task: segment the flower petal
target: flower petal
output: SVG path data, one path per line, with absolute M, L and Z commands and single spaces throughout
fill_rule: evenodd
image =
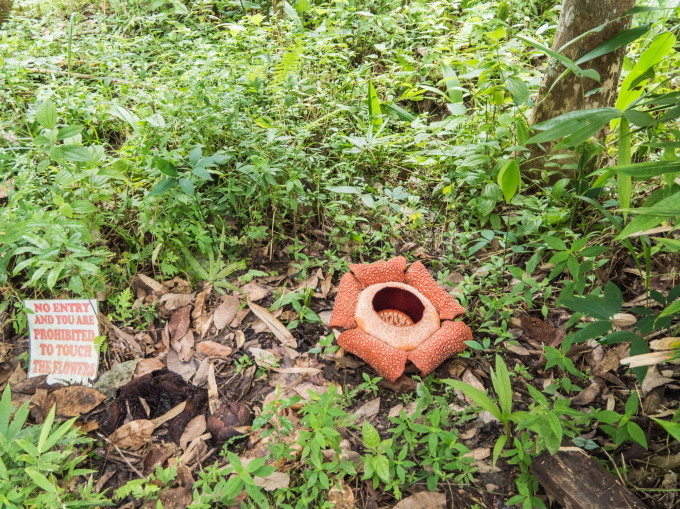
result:
M 441 328 L 429 338 L 419 345 L 419 347 L 408 353 L 408 360 L 415 364 L 421 372 L 422 376 L 426 376 L 439 366 L 442 362 L 454 354 L 463 351 L 466 347 L 464 342 L 472 339 L 472 333 L 469 327 L 461 321 L 444 321 Z
M 406 260 L 403 256 L 399 256 L 387 261 L 377 262 L 370 264 L 351 264 L 350 269 L 356 276 L 365 288 L 374 284 L 390 282 L 404 282 L 404 273 L 406 269 Z
M 361 284 L 354 275 L 348 272 L 343 275 L 338 286 L 338 291 L 329 326 L 331 328 L 342 328 L 347 329 L 356 327 L 354 316 L 359 296 L 362 290 Z
M 367 334 L 357 328 L 345 331 L 338 337 L 337 341 L 340 346 L 347 351 L 361 358 L 367 363 L 372 366 L 379 375 L 391 382 L 395 382 L 404 371 L 407 358 L 407 352 L 398 350 Z
M 458 316 L 465 314 L 465 309 L 447 292 L 441 287 L 437 283 L 432 277 L 424 265 L 419 260 L 410 266 L 405 275 L 405 282 L 418 290 L 430 300 L 437 310 L 442 319 L 452 319 Z

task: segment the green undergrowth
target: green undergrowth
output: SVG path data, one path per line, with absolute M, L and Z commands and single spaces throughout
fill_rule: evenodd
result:
M 356 394 L 331 390 L 302 405 L 302 435 L 280 415 L 274 428 L 264 419 L 299 401 L 284 401 L 264 410 L 256 425 L 275 436 L 268 459 L 284 462 L 301 446 L 300 464 L 289 488 L 266 492 L 252 480 L 272 473 L 264 462 L 242 463 L 232 450 L 225 455 L 228 465 L 205 468 L 194 490 L 196 508 L 231 503 L 244 489 L 255 506 L 302 507 L 322 499 L 332 485 L 359 479 L 399 499 L 411 486 L 471 485 L 478 473 L 457 430 L 478 412 L 453 412 L 449 404 L 463 394 L 500 423 L 490 438 L 494 462 L 510 469 L 517 485 L 509 504 L 541 507 L 529 466 L 537 454 L 568 444 L 607 454 L 626 442 L 646 447 L 649 432 L 638 425 L 639 401 L 634 388 L 612 410 L 571 408 L 570 400 L 586 387 L 591 373 L 567 354 L 581 343 L 630 343 L 631 355 L 649 352 L 649 338 L 678 336 L 680 309 L 677 222 L 680 213 L 678 104 L 677 3 L 667 0 L 639 2 L 630 30 L 597 48 L 601 55 L 627 45 L 616 107 L 573 112 L 530 128 L 526 118 L 536 98 L 558 18 L 560 1 L 300 1 L 261 5 L 247 1 L 194 2 L 109 0 L 100 4 L 61 0 L 52 2 L 20 2 L 0 30 L 0 317 L 19 334 L 27 326 L 21 298 L 91 297 L 104 291 L 112 321 L 148 325 L 158 317 L 153 308 L 135 308 L 128 283 L 140 271 L 159 280 L 181 275 L 196 283 L 208 280 L 219 293 L 232 289 L 230 278 L 245 272 L 241 282 L 276 271 L 267 262 L 286 261 L 301 274 L 320 266 L 337 275 L 352 260 L 371 260 L 423 251 L 439 281 L 456 283 L 476 336 L 465 355 L 489 356 L 491 391 L 484 393 L 455 380 L 426 380 L 418 387 L 416 414 L 393 417 L 387 430 L 350 422 L 347 414 Z M 556 307 L 568 312 L 563 343 L 543 348 L 550 384 L 534 387 L 527 367 L 495 357 L 502 345 L 513 344 L 512 319 L 523 313 L 554 321 Z M 552 142 L 561 150 L 538 175 L 525 172 L 529 144 Z M 319 320 L 310 306 L 311 294 L 286 294 L 274 307 L 291 306 L 299 315 L 288 327 Z M 151 489 L 139 482 L 110 497 L 152 499 L 160 486 L 172 484 L 174 472 L 158 471 Z M 341 444 L 348 433 L 361 442 L 361 465 L 344 459 Z M 41 488 L 56 495 L 63 470 L 40 475 Z M 572 73 L 588 72 L 589 53 L 577 61 L 561 60 Z M 678 413 L 657 423 L 677 440 Z M 532 396 L 529 405 L 513 402 L 511 385 Z M 582 435 L 595 426 L 606 439 L 606 447 Z M 625 330 L 618 325 L 621 312 L 633 314 L 638 322 Z M 643 382 L 647 367 L 635 367 L 626 381 Z M 332 348 L 329 334 L 311 354 Z M 359 394 L 378 390 L 370 379 Z

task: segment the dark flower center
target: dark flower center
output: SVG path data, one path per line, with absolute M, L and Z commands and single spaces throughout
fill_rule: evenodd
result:
M 422 318 L 425 307 L 419 298 L 414 294 L 401 288 L 393 287 L 387 287 L 378 291 L 375 295 L 372 303 L 374 309 L 381 318 L 388 323 L 399 326 L 407 326 L 416 324 Z

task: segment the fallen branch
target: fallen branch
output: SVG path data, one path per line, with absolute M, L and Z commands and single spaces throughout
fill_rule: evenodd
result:
M 578 448 L 562 448 L 553 457 L 544 451 L 533 463 L 531 471 L 551 499 L 559 501 L 564 507 L 574 509 L 615 508 L 646 509 L 647 507 L 637 496 L 610 473 L 596 460 Z

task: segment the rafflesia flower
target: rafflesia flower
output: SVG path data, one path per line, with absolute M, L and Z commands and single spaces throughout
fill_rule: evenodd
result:
M 345 350 L 361 358 L 375 369 L 378 374 L 393 383 L 404 371 L 407 361 L 412 362 L 425 377 L 450 356 L 465 349 L 465 342 L 472 339 L 471 329 L 461 321 L 452 320 L 466 312 L 451 295 L 438 285 L 421 262 L 415 262 L 406 270 L 407 259 L 400 256 L 387 261 L 370 264 L 353 264 L 340 281 L 335 305 L 329 327 L 347 329 L 338 336 L 338 344 Z

